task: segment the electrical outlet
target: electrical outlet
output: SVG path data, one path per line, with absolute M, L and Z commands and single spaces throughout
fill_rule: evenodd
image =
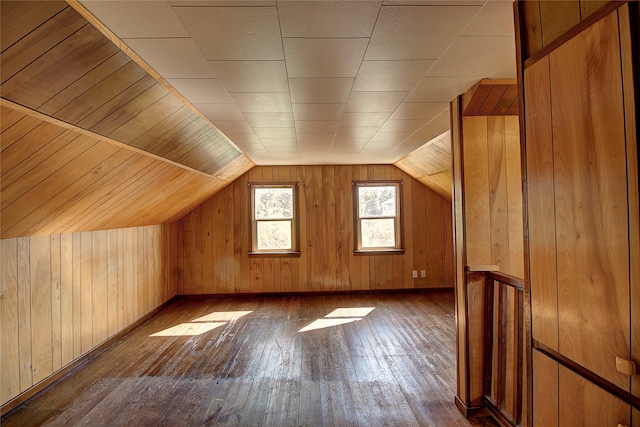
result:
M 426 270 L 422 270 L 420 271 L 421 277 L 421 278 L 425 278 L 426 276 Z
M 412 273 L 412 275 L 414 279 L 417 278 L 418 278 L 418 272 L 417 270 L 413 270 Z

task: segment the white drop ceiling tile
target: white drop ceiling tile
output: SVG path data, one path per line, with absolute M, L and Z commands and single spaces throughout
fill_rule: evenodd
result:
M 202 114 L 212 121 L 223 120 L 245 120 L 245 118 L 238 108 L 235 104 L 200 104 L 193 104 Z
M 231 98 L 226 90 L 218 79 L 166 79 L 172 86 L 193 104 L 218 103 L 233 103 L 233 99 Z
M 283 60 L 283 53 L 277 11 L 276 7 L 174 7 L 173 9 L 204 55 L 207 60 Z
M 334 164 L 334 157 L 329 150 L 324 151 L 315 151 L 309 152 L 301 151 L 300 156 L 300 160 L 302 165 L 319 165 Z
M 320 103 L 341 104 L 346 103 L 353 83 L 354 78 L 290 78 L 289 83 L 291 95 L 291 101 L 295 104 L 315 104 Z
M 387 120 L 378 130 L 379 133 L 413 133 L 424 125 L 424 120 Z
M 289 148 L 296 147 L 297 151 L 298 142 L 296 138 L 262 138 L 261 140 L 263 144 L 267 149 L 274 148 Z
M 405 102 L 444 102 L 448 103 L 459 95 L 464 93 L 476 83 L 484 77 L 471 77 L 424 77 L 405 99 Z
M 412 135 L 412 132 L 392 133 L 386 132 L 378 132 L 370 139 L 369 143 L 380 144 L 386 144 L 390 147 L 396 146 L 407 138 Z
M 447 108 L 447 110 L 443 112 L 429 121 L 428 122 L 426 126 L 431 127 L 450 127 L 451 121 L 449 110 Z
M 225 135 L 234 134 L 254 134 L 253 130 L 250 125 L 246 121 L 240 120 L 218 120 L 213 122 L 216 127 L 222 131 Z
M 497 79 L 510 78 L 515 79 L 517 74 L 516 66 L 515 61 L 510 60 L 488 77 Z
M 279 162 L 279 164 L 288 164 L 295 163 L 297 164 L 300 157 L 300 153 L 296 147 L 295 151 L 290 149 L 288 150 L 284 150 L 274 149 L 276 150 L 269 149 L 267 150 L 271 156 L 271 158 Z
M 368 39 L 311 39 L 285 38 L 283 41 L 288 77 L 355 77 L 367 47 Z
M 339 125 L 345 127 L 358 126 L 363 126 L 367 127 L 380 126 L 390 117 L 390 113 L 351 113 L 347 112 L 342 115 L 342 119 Z
M 276 160 L 273 160 L 268 151 L 264 150 L 265 151 L 257 151 L 247 152 L 248 157 L 257 165 L 266 165 L 277 164 Z
M 449 104 L 447 103 L 402 103 L 389 118 L 393 120 L 409 119 L 415 119 L 430 120 L 446 110 L 448 110 Z
M 278 1 L 278 9 L 283 37 L 303 37 L 307 38 L 318 37 L 370 37 L 381 5 L 381 1 L 315 1 L 311 2 L 297 1 Z
M 388 150 L 384 149 L 367 149 L 365 148 L 358 153 L 354 159 L 354 161 L 360 164 L 391 164 L 399 158 L 397 154 L 392 153 Z
M 318 144 L 331 144 L 333 141 L 335 136 L 335 132 L 331 133 L 318 133 L 298 134 L 297 138 L 300 145 L 305 146 L 311 144 L 311 145 Z
M 451 128 L 447 125 L 448 126 L 426 126 L 420 129 L 419 131 L 412 135 L 412 137 L 423 138 L 427 142 L 447 131 Z
M 510 37 L 458 37 L 449 48 L 429 71 L 427 76 L 487 76 L 492 74 L 510 60 L 515 64 L 515 48 L 514 39 Z
M 163 1 L 132 1 L 128 0 L 120 1 L 100 1 L 93 0 L 80 2 L 84 6 L 117 36 L 122 39 L 128 38 L 173 37 L 190 37 L 188 33 L 169 5 Z
M 257 136 L 262 139 L 263 138 L 271 139 L 276 138 L 283 138 L 290 139 L 296 137 L 295 130 L 293 127 L 288 128 L 280 127 L 257 127 L 253 129 Z
M 365 58 L 367 60 L 399 60 L 422 59 L 437 59 L 468 23 L 480 10 L 480 6 L 383 6 L 379 15 Z
M 188 38 L 154 38 L 152 39 L 125 39 L 124 42 L 149 65 L 165 79 L 174 78 L 216 78 L 216 75 L 202 55 L 192 39 Z
M 296 120 L 295 123 L 296 132 L 299 134 L 314 133 L 335 133 L 337 130 L 340 123 L 338 120 L 332 121 L 313 120 L 305 121 Z
M 277 127 L 292 128 L 294 125 L 292 113 L 288 112 L 264 112 L 260 113 L 252 112 L 243 113 L 248 123 L 254 128 Z
M 289 93 L 281 93 L 231 93 L 231 95 L 241 112 L 292 112 L 290 97 Z
M 511 1 L 488 1 L 481 10 L 463 31 L 460 35 L 469 36 L 501 36 L 514 37 L 514 27 L 513 6 Z
M 332 146 L 332 150 L 336 150 L 338 151 L 342 150 L 347 151 L 354 151 L 356 152 L 362 149 L 368 142 L 371 138 L 335 138 Z
M 395 150 L 403 143 L 404 139 L 398 142 L 384 141 L 376 141 L 372 140 L 367 143 L 364 149 L 371 150 L 384 150 L 391 151 Z
M 408 92 L 352 92 L 348 100 L 345 110 L 345 112 L 364 113 L 391 113 L 396 109 L 408 94 Z
M 346 104 L 292 104 L 294 119 L 297 120 L 340 120 Z
M 284 61 L 209 61 L 209 64 L 216 74 L 221 80 L 229 92 L 288 92 L 288 85 L 286 69 Z
M 348 127 L 344 127 L 340 126 L 336 135 L 336 138 L 348 138 L 352 137 L 357 138 L 369 138 L 373 136 L 377 131 L 379 127 L 362 127 L 358 126 Z
M 294 157 L 299 157 L 299 151 L 297 147 L 267 147 L 267 150 L 274 159 L 278 158 L 282 158 L 284 159 Z
M 429 70 L 436 60 L 422 60 L 420 61 L 363 61 L 354 84 L 353 91 L 410 91 Z
M 235 143 L 242 148 L 248 146 L 263 146 L 263 144 L 259 138 L 253 133 L 225 133 L 227 137 Z

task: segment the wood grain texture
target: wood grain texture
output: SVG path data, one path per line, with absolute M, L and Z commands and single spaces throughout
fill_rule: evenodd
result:
M 432 140 L 413 151 L 393 164 L 444 198 L 450 201 L 452 197 L 451 152 L 451 140 L 450 133 L 447 132 Z
M 175 295 L 174 281 L 168 260 L 162 259 L 164 247 L 172 242 L 169 236 L 162 238 L 173 227 L 160 225 L 147 227 L 67 234 L 24 237 L 1 240 L 2 274 L 2 354 L 1 362 L 2 382 L 2 404 L 9 401 L 125 328 Z M 143 289 L 143 297 L 134 302 L 132 295 Z
M 539 1 L 542 35 L 542 40 L 543 46 L 547 46 L 572 27 L 576 25 L 581 21 L 580 8 L 580 0 L 556 1 L 550 1 L 542 0 Z
M 534 349 L 533 354 L 533 427 L 559 427 L 559 367 L 558 363 Z
M 556 238 L 558 250 L 558 303 L 560 352 L 583 366 L 628 391 L 630 381 L 615 369 L 615 356 L 630 354 L 630 331 L 629 225 L 627 191 L 619 191 L 627 188 L 625 125 L 617 14 L 613 13 L 596 23 L 550 54 L 550 67 L 553 121 L 554 166 L 556 208 Z
M 631 409 L 629 405 L 584 379 L 564 366 L 559 367 L 559 425 L 573 427 L 583 426 L 588 427 L 599 427 L 605 425 L 631 425 L 630 417 Z
M 118 40 L 112 40 L 100 31 L 100 23 L 91 23 L 74 9 L 78 4 L 72 6 L 64 2 L 37 2 L 7 1 L 2 4 L 2 26 L 3 48 L 0 58 L 2 62 L 2 97 L 30 109 L 173 161 L 210 175 L 215 175 L 223 170 L 229 173 L 228 165 L 243 155 L 237 147 L 222 134 L 184 98 L 180 96 L 152 70 L 141 66 L 141 60 L 131 52 Z M 237 171 L 233 178 L 245 172 Z
M 2 198 L 0 214 L 2 218 L 2 237 L 7 238 L 28 235 L 40 235 L 168 223 L 176 220 L 228 184 L 233 176 L 249 169 L 254 163 L 236 160 L 228 164 L 229 169 L 223 172 L 224 178 L 209 176 L 122 145 L 103 140 L 95 134 L 78 132 L 55 121 L 49 122 L 42 116 L 31 117 L 24 111 L 17 112 L 13 108 L 4 107 L 1 114 L 13 116 L 13 124 L 2 131 L 3 149 L 1 153 L 2 181 L 1 186 Z
M 520 411 L 514 390 L 519 382 L 514 356 L 516 352 L 514 318 L 516 310 L 513 296 L 504 299 L 504 325 L 498 326 L 507 330 L 506 350 L 504 360 L 494 359 L 495 366 L 492 372 L 492 390 L 484 390 L 484 341 L 478 337 L 484 336 L 484 312 L 483 275 L 465 272 L 465 267 L 475 265 L 494 265 L 505 273 L 523 276 L 524 255 L 519 126 L 518 118 L 495 115 L 471 115 L 486 111 L 483 106 L 492 95 L 492 86 L 479 84 L 453 102 L 452 107 L 466 97 L 468 101 L 465 111 L 452 121 L 458 124 L 459 137 L 452 138 L 454 154 L 454 202 L 456 257 L 464 262 L 461 266 L 457 260 L 457 288 L 463 302 L 458 306 L 458 370 L 458 398 L 469 407 L 481 406 L 483 394 L 492 395 L 497 399 L 497 405 L 508 414 L 514 414 Z M 498 376 L 497 366 L 507 365 L 505 376 Z M 495 104 L 497 95 L 490 103 Z M 499 347 L 494 344 L 496 354 Z
M 411 292 L 362 295 L 331 295 L 267 297 L 232 297 L 198 300 L 178 300 L 61 382 L 46 390 L 2 420 L 3 425 L 93 423 L 98 419 L 109 425 L 151 424 L 186 425 L 220 424 L 286 426 L 317 425 L 378 426 L 497 426 L 486 415 L 467 420 L 456 410 L 450 395 L 455 380 L 454 353 L 455 344 L 454 297 L 452 292 Z M 370 313 L 351 318 L 352 322 L 306 331 L 301 329 L 317 322 L 338 308 L 356 308 L 373 307 Z M 189 336 L 186 324 L 211 328 Z M 170 328 L 180 329 L 187 334 L 171 334 Z
M 488 136 L 487 117 L 462 117 L 463 159 L 464 176 L 463 187 L 465 202 L 464 214 L 465 222 L 465 247 L 467 255 L 467 265 L 482 264 L 491 264 L 491 227 L 489 173 L 489 163 L 487 141 Z
M 445 221 L 450 221 L 450 203 L 428 189 L 405 173 L 390 165 L 377 165 L 373 167 L 365 166 L 263 166 L 254 168 L 205 203 L 188 214 L 179 223 L 178 251 L 184 254 L 179 261 L 178 294 L 238 293 L 243 292 L 319 291 L 370 289 L 425 288 L 452 287 L 451 274 L 444 275 L 452 268 L 444 264 L 452 261 L 452 256 L 444 254 L 453 247 L 444 243 L 449 238 L 443 234 Z M 355 179 L 400 179 L 404 182 L 405 222 L 411 224 L 410 233 L 405 229 L 404 235 L 406 252 L 401 255 L 353 255 L 353 207 L 351 182 Z M 300 258 L 248 257 L 249 243 L 248 231 L 250 216 L 248 200 L 248 182 L 299 182 Z M 211 248 L 219 248 L 227 254 L 224 260 L 210 257 Z M 428 277 L 416 279 L 411 278 L 411 269 L 425 270 Z M 233 251 L 222 249 L 229 244 L 233 245 Z M 217 213 L 208 212 L 214 205 Z M 206 242 L 204 246 L 199 243 L 204 237 Z M 220 280 L 222 273 L 226 279 Z
M 634 79 L 634 70 L 631 23 L 639 17 L 640 12 L 635 8 L 635 16 L 631 14 L 628 5 L 619 9 L 619 20 L 625 116 L 626 149 L 628 194 L 629 228 L 629 260 L 636 260 L 640 258 L 640 199 L 638 154 L 637 137 L 637 97 L 633 97 L 634 89 L 633 83 L 637 84 L 638 71 L 636 66 L 636 79 Z M 640 356 L 640 264 L 632 261 L 630 267 L 631 329 L 630 334 L 632 339 L 631 346 L 631 352 L 632 360 L 639 360 Z M 640 376 L 636 375 L 632 379 L 631 391 L 635 396 L 640 396 Z M 633 423 L 640 424 L 640 418 L 634 416 Z
M 544 59 L 525 70 L 524 84 L 526 108 L 526 165 L 528 228 L 529 241 L 528 250 L 529 277 L 531 290 L 532 322 L 532 337 L 557 350 L 559 345 L 558 340 L 558 329 L 557 306 L 558 302 L 557 287 L 555 211 L 553 159 L 553 146 L 549 65 L 548 59 Z

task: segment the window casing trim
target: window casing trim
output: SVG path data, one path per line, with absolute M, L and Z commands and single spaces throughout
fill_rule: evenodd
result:
M 299 186 L 298 182 L 264 182 L 252 183 L 248 183 L 250 202 L 250 221 L 249 234 L 250 248 L 248 255 L 254 257 L 258 256 L 265 257 L 300 257 L 299 232 L 298 190 Z M 293 200 L 293 212 L 291 220 L 291 249 L 257 250 L 257 223 L 261 221 L 256 219 L 255 192 L 254 190 L 260 188 L 291 188 Z
M 403 205 L 403 199 L 402 195 L 403 189 L 403 180 L 353 180 L 352 187 L 354 222 L 354 255 L 389 255 L 404 254 Z M 364 187 L 379 187 L 382 186 L 395 186 L 396 198 L 396 211 L 395 215 L 379 216 L 360 216 L 359 207 L 359 188 Z M 394 247 L 367 247 L 363 248 L 361 241 L 362 236 L 361 229 L 361 219 L 373 218 L 378 219 L 391 218 L 395 219 L 394 226 L 396 243 Z

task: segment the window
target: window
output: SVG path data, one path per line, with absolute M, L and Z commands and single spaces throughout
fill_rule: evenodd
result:
M 367 181 L 365 182 L 354 182 L 354 197 L 356 237 L 355 252 L 402 252 L 401 213 L 401 181 L 389 181 L 379 182 Z
M 251 200 L 252 224 L 251 233 L 252 249 L 250 254 L 279 254 L 284 255 L 289 254 L 294 255 L 299 253 L 298 244 L 297 203 L 297 184 L 250 184 L 251 192 Z

